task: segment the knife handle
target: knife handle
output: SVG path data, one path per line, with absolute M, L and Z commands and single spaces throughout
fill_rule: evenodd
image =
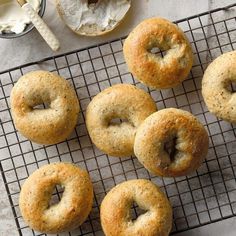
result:
M 27 3 L 23 5 L 22 8 L 26 13 L 35 27 L 53 51 L 57 51 L 60 47 L 60 44 L 58 40 L 55 35 L 54 35 L 50 29 L 42 19 L 32 7 L 29 3 Z

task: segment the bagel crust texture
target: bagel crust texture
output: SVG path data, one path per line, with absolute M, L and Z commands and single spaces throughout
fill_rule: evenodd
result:
M 236 123 L 236 94 L 230 91 L 231 82 L 236 82 L 236 51 L 232 51 L 224 54 L 215 59 L 208 67 L 205 72 L 202 82 L 202 94 L 205 102 L 209 111 L 214 114 L 219 118 L 232 123 Z
M 193 61 L 193 55 L 191 46 L 187 38 L 183 32 L 179 27 L 167 20 L 162 18 L 150 18 L 140 23 L 128 36 L 124 43 L 124 56 L 130 72 L 140 81 L 151 88 L 160 89 L 172 88 L 180 84 L 188 75 L 192 67 Z M 158 48 L 162 51 L 166 51 L 166 55 L 162 57 L 151 52 L 152 48 Z
M 33 71 L 22 76 L 14 86 L 11 92 L 11 110 L 15 126 L 23 136 L 36 143 L 41 144 L 54 144 L 65 140 L 72 132 L 77 122 L 79 110 L 79 103 L 75 92 L 65 79 L 52 73 L 44 71 Z M 39 104 L 45 104 L 49 107 L 45 109 L 34 108 Z
M 115 187 L 106 195 L 101 204 L 100 213 L 101 222 L 103 230 L 106 236 L 168 236 L 171 230 L 172 224 L 172 209 L 168 200 L 158 187 L 149 180 L 140 179 L 138 180 L 131 180 L 120 184 Z M 139 216 L 136 220 L 132 220 L 131 212 L 131 207 L 134 202 L 142 209 L 147 212 Z
M 30 175 L 23 185 L 20 193 L 19 206 L 23 217 L 26 222 L 32 229 L 45 233 L 58 233 L 71 230 L 80 226 L 84 222 L 91 210 L 93 199 L 93 188 L 88 174 L 86 171 L 82 170 L 74 165 L 67 163 L 55 163 L 53 164 L 45 165 Z M 49 204 L 54 189 L 56 185 L 60 185 L 64 187 L 64 191 L 60 202 L 51 206 Z
M 138 126 L 151 114 L 156 111 L 156 105 L 155 103 L 148 93 L 132 85 L 126 84 L 118 84 L 104 90 L 96 96 L 93 99 L 87 107 L 86 118 L 86 123 L 89 134 L 94 144 L 102 151 L 109 155 L 119 157 L 125 157 L 133 154 L 133 147 L 135 134 Z M 126 119 L 121 124 L 113 123 L 111 121 L 117 118 Z
M 146 119 L 138 129 L 135 139 L 134 148 L 135 155 L 144 166 L 147 169 L 153 174 L 166 177 L 175 177 L 188 175 L 199 167 L 206 156 L 208 151 L 209 141 L 207 132 L 202 124 L 191 114 L 189 112 L 173 108 L 167 108 L 169 109 L 164 109 L 153 114 Z

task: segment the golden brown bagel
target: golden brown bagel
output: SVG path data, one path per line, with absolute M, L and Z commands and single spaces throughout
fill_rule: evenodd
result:
M 28 178 L 23 185 L 20 193 L 19 206 L 23 217 L 26 222 L 32 229 L 45 233 L 57 233 L 71 230 L 80 226 L 84 222 L 92 208 L 93 196 L 93 188 L 88 173 L 73 165 L 68 163 L 53 163 L 55 164 L 46 165 L 37 170 L 32 174 Z M 60 185 L 64 187 L 64 191 L 60 202 L 51 206 L 49 204 L 53 191 L 56 185 Z
M 146 119 L 138 129 L 135 139 L 134 148 L 135 154 L 140 162 L 152 173 L 161 176 L 172 177 L 183 176 L 189 174 L 198 168 L 206 156 L 207 154 L 209 142 L 208 135 L 202 124 L 191 114 L 189 112 L 173 108 L 164 109 L 153 114 Z
M 169 201 L 156 185 L 155 185 L 150 181 L 142 179 L 137 180 L 131 180 L 120 184 L 115 187 L 106 195 L 101 204 L 100 213 L 102 227 L 106 236 L 147 236 L 168 236 L 172 226 L 172 210 Z M 130 213 L 131 207 L 135 201 L 139 207 L 147 212 L 141 215 L 135 220 L 133 221 Z
M 191 69 L 193 62 L 193 55 L 191 46 L 181 29 L 174 24 L 167 20 L 162 18 L 153 18 L 142 21 L 130 34 L 124 43 L 124 56 L 130 72 L 139 80 L 146 85 L 156 89 L 160 89 L 171 88 L 181 83 L 188 75 Z M 167 54 L 163 57 L 151 53 L 151 49 L 155 48 L 157 47 L 163 51 L 167 51 Z
M 22 76 L 16 83 L 11 92 L 11 110 L 15 126 L 25 137 L 34 142 L 41 144 L 54 144 L 65 140 L 73 130 L 77 122 L 79 110 L 79 103 L 75 92 L 64 78 L 46 71 L 33 71 Z M 38 109 L 33 107 L 44 103 L 50 107 L 46 109 Z
M 120 157 L 128 156 L 133 154 L 133 147 L 135 134 L 138 126 L 151 114 L 156 111 L 156 105 L 148 93 L 132 85 L 126 84 L 118 84 L 106 89 L 93 98 L 87 108 L 86 117 L 86 123 L 89 134 L 94 144 L 101 150 L 109 155 Z M 120 124 L 111 123 L 114 118 L 126 119 L 128 121 L 125 121 Z
M 218 117 L 229 122 L 236 123 L 236 94 L 230 91 L 230 86 L 231 82 L 236 82 L 236 51 L 232 51 L 224 54 L 220 56 L 211 63 L 205 71 L 202 83 L 202 94 L 205 102 L 210 112 L 214 113 Z

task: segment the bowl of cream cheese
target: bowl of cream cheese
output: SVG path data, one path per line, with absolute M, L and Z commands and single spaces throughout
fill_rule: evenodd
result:
M 22 10 L 20 6 L 16 0 L 0 0 L 0 38 L 7 38 L 7 39 L 19 37 L 24 35 L 31 31 L 34 27 L 30 20 L 23 10 Z M 46 5 L 46 0 L 27 0 L 28 4 L 29 2 L 35 10 L 42 17 L 45 11 Z

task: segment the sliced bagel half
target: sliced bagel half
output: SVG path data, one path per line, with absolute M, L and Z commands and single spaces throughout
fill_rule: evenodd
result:
M 96 36 L 105 34 L 113 30 L 124 18 L 129 10 L 131 6 L 131 0 L 56 0 L 57 9 L 61 18 L 71 30 L 80 35 L 92 36 Z

